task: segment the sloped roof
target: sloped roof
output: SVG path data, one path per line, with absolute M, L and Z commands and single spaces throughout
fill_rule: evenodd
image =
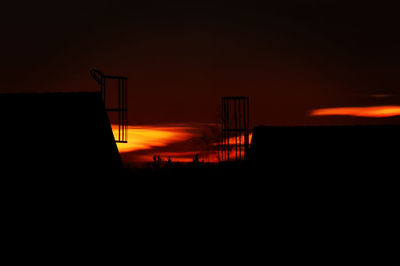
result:
M 94 92 L 88 93 L 48 93 L 26 94 L 0 94 L 0 115 L 2 146 L 1 151 L 4 165 L 13 170 L 14 174 L 55 174 L 59 173 L 80 174 L 86 174 L 115 173 L 121 169 L 122 164 L 100 93 Z

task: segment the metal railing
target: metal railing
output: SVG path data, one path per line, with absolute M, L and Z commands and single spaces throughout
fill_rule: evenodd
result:
M 127 77 L 119 76 L 112 76 L 104 75 L 101 71 L 93 69 L 90 72 L 91 75 L 99 85 L 105 108 L 106 112 L 112 112 L 117 113 L 118 127 L 118 134 L 115 135 L 116 142 L 123 143 L 127 143 L 128 139 L 127 133 L 128 115 L 127 87 Z M 109 107 L 107 104 L 107 80 L 117 80 L 118 84 L 118 97 L 117 106 L 113 106 Z

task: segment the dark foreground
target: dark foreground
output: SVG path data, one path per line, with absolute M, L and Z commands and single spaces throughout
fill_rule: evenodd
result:
M 117 264 L 122 257 L 136 263 L 171 264 L 216 263 L 291 265 L 304 264 L 360 264 L 364 262 L 386 264 L 384 260 L 397 251 L 399 194 L 399 126 L 382 127 L 288 128 L 262 128 L 254 132 L 250 162 L 215 165 L 193 165 L 155 169 L 123 169 L 100 94 L 78 94 L 3 95 L 0 98 L 1 119 L 4 126 L 1 131 L 3 161 L 1 165 L 2 221 L 4 253 L 11 254 L 13 261 L 26 260 L 50 264 L 57 262 Z
M 13 185 L 6 186 L 3 227 L 13 235 L 5 239 L 9 246 L 18 247 L 16 257 L 22 252 L 32 260 L 52 261 L 49 254 L 59 260 L 73 262 L 86 258 L 91 262 L 111 263 L 118 261 L 133 261 L 172 262 L 182 264 L 189 262 L 207 263 L 211 261 L 223 263 L 288 265 L 301 264 L 311 265 L 338 264 L 381 263 L 397 252 L 393 241 L 397 241 L 398 223 L 398 193 L 397 176 L 386 176 L 375 173 L 345 171 L 341 172 L 324 169 L 307 173 L 294 168 L 264 167 L 252 168 L 245 164 L 232 165 L 208 165 L 163 169 L 127 170 L 122 178 L 118 176 L 77 176 L 65 178 L 58 176 L 45 180 L 38 177 L 14 180 Z

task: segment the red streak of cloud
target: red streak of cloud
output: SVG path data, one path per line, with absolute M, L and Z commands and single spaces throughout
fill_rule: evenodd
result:
M 312 111 L 310 115 L 313 116 L 346 116 L 365 117 L 380 118 L 397 116 L 400 115 L 400 106 L 381 106 L 359 107 L 341 107 L 331 108 L 317 109 Z

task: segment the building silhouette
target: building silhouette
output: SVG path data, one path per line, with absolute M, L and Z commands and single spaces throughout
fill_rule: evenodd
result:
M 306 126 L 284 127 L 262 126 L 254 128 L 249 154 L 249 159 L 253 167 L 262 167 L 266 169 L 272 169 L 284 172 L 314 174 L 323 177 L 327 174 L 335 173 L 338 178 L 350 173 L 373 173 L 388 173 L 393 170 L 398 171 L 397 166 L 399 158 L 400 140 L 400 125 L 367 125 L 363 126 Z
M 3 143 L 1 148 L 2 160 L 2 168 L 7 170 L 10 175 L 17 176 L 56 176 L 60 175 L 94 177 L 120 174 L 123 168 L 112 130 L 104 105 L 101 94 L 96 92 L 82 92 L 80 93 L 44 93 L 22 94 L 0 94 L 0 118 L 2 125 L 1 136 Z

